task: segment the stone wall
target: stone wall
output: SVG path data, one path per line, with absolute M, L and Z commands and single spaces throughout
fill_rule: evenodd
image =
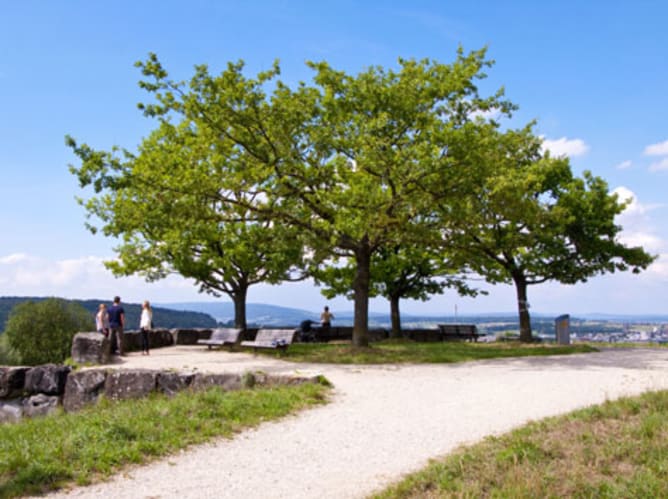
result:
M 33 367 L 0 367 L 0 423 L 15 422 L 22 418 L 49 414 L 61 407 L 67 412 L 76 411 L 87 405 L 94 403 L 101 397 L 113 400 L 120 400 L 144 397 L 155 392 L 172 395 L 184 389 L 199 390 L 214 386 L 218 386 L 225 390 L 235 390 L 257 386 L 269 386 L 283 384 L 296 384 L 319 381 L 318 377 L 300 377 L 254 373 L 235 374 L 229 373 L 204 373 L 140 370 L 85 369 L 80 371 L 72 371 L 70 367 L 50 364 Z

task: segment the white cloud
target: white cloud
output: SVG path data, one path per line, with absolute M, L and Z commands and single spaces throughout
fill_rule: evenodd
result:
M 625 160 L 617 165 L 616 168 L 617 169 L 621 170 L 630 168 L 632 165 L 632 161 L 630 160 Z
M 582 139 L 570 139 L 563 137 L 555 140 L 543 139 L 543 150 L 549 150 L 552 155 L 557 156 L 567 156 L 572 157 L 581 156 L 588 152 L 589 148 Z
M 26 254 L 22 253 L 14 253 L 16 254 L 11 254 L 7 256 L 0 258 L 0 264 L 10 265 L 27 259 L 28 257 Z
M 658 204 L 644 204 L 639 202 L 635 193 L 626 187 L 620 186 L 613 190 L 618 196 L 621 201 L 630 201 L 624 211 L 617 217 L 616 222 L 623 227 L 620 237 L 620 241 L 629 246 L 641 246 L 647 251 L 651 253 L 658 253 L 665 250 L 667 246 L 665 241 L 658 235 L 651 218 L 650 213 L 654 210 L 663 206 Z
M 52 260 L 21 254 L 0 257 L 1 270 L 0 277 L 0 296 L 54 296 L 75 299 L 88 299 L 92 298 L 109 299 L 118 294 L 127 302 L 140 302 L 145 299 L 156 301 L 203 301 L 212 298 L 198 293 L 198 289 L 194 282 L 177 276 L 172 276 L 154 283 L 148 283 L 138 276 L 116 278 L 103 264 L 104 258 L 90 256 L 74 259 Z
M 649 167 L 649 171 L 652 172 L 663 171 L 668 170 L 668 157 L 664 158 L 660 161 L 652 163 Z
M 656 156 L 668 156 L 668 140 L 663 142 L 650 145 L 645 148 L 644 153 L 645 155 Z

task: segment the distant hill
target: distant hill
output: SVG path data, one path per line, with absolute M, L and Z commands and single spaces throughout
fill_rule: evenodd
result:
M 319 312 L 313 312 L 300 309 L 276 306 L 266 304 L 248 303 L 246 309 L 247 321 L 249 326 L 295 326 L 307 319 L 319 321 Z M 230 325 L 234 324 L 234 303 L 223 301 L 219 302 L 191 302 L 159 303 L 161 307 L 176 310 L 201 312 L 209 315 L 222 324 Z
M 154 306 L 153 310 L 155 327 L 164 328 L 216 327 L 217 321 L 210 315 L 197 311 L 177 310 Z M 13 307 L 18 304 L 27 301 L 41 301 L 47 297 L 0 297 L 0 331 L 4 331 L 7 319 Z M 138 329 L 141 310 L 141 304 L 122 303 L 126 313 L 126 321 L 127 329 Z M 110 304 L 109 300 L 91 299 L 87 300 L 69 300 L 81 305 L 91 313 L 91 331 L 95 329 L 94 317 L 100 303 Z

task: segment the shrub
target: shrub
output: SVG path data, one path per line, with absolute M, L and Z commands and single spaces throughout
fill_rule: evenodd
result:
M 10 347 L 19 355 L 21 364 L 34 365 L 49 363 L 63 363 L 70 355 L 73 336 L 79 331 L 91 330 L 92 319 L 89 312 L 79 305 L 59 298 L 50 298 L 39 302 L 28 301 L 18 304 L 12 309 L 5 328 L 5 334 Z
M 20 359 L 18 355 L 9 345 L 7 335 L 0 333 L 0 365 L 16 365 L 20 364 Z

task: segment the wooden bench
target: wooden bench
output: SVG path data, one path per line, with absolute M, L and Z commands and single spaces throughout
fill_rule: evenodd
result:
M 210 350 L 214 346 L 232 346 L 238 343 L 243 329 L 229 328 L 218 328 L 213 330 L 210 338 L 197 340 L 197 344 L 207 345 Z
M 255 351 L 259 348 L 278 349 L 285 351 L 289 345 L 293 343 L 295 336 L 299 330 L 296 329 L 259 329 L 257 333 L 254 341 L 241 341 L 241 347 L 252 347 Z
M 477 325 L 469 324 L 438 324 L 439 330 L 444 341 L 450 339 L 458 339 L 473 340 L 475 343 L 481 335 L 477 331 Z

